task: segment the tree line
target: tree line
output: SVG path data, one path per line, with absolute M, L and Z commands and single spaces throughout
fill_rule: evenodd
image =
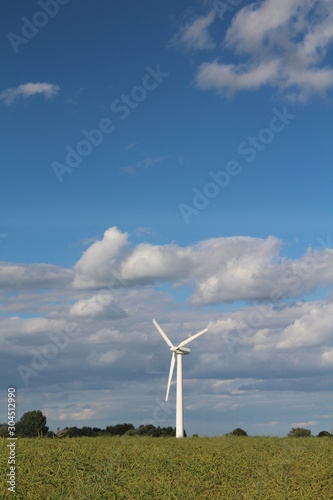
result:
M 146 435 L 154 437 L 172 436 L 176 436 L 176 429 L 172 427 L 156 427 L 151 424 L 145 425 L 141 425 L 136 429 L 132 423 L 126 423 L 107 426 L 105 429 L 94 427 L 83 426 L 82 428 L 75 427 L 67 427 L 56 434 L 46 425 L 47 420 L 45 415 L 39 410 L 35 410 L 24 413 L 20 420 L 16 424 L 15 435 L 19 437 L 74 437 L 87 436 L 91 437 L 104 435 L 115 436 L 129 435 L 130 436 L 142 436 Z M 8 431 L 7 424 L 0 424 L 0 436 L 4 437 L 8 437 Z
M 82 428 L 75 427 L 67 427 L 56 434 L 50 430 L 46 424 L 47 420 L 45 415 L 39 410 L 35 410 L 24 413 L 20 420 L 16 424 L 16 436 L 21 437 L 74 437 L 87 436 L 91 437 L 98 436 L 121 436 L 125 435 L 132 436 L 141 436 L 164 437 L 176 435 L 176 429 L 172 427 L 156 427 L 152 424 L 145 425 L 141 425 L 136 429 L 132 423 L 125 423 L 107 426 L 103 429 L 96 427 L 83 426 Z M 287 437 L 312 437 L 311 430 L 302 428 L 292 428 Z M 239 436 L 248 436 L 245 430 L 237 428 L 226 435 Z M 7 437 L 8 433 L 7 424 L 0 424 L 0 437 Z M 321 431 L 316 437 L 333 437 L 333 434 L 326 431 Z M 195 433 L 194 437 L 199 437 Z

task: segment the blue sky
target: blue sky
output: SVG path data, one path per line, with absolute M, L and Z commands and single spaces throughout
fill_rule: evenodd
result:
M 333 409 L 331 401 L 333 356 L 332 327 L 332 191 L 331 142 L 333 67 L 333 8 L 329 1 L 272 0 L 228 2 L 216 1 L 121 2 L 62 0 L 32 2 L 16 1 L 2 7 L 0 26 L 3 70 L 0 81 L 2 163 L 0 241 L 0 279 L 2 299 L 0 325 L 2 392 L 12 385 L 17 386 L 20 413 L 39 408 L 46 412 L 51 429 L 67 425 L 108 425 L 124 421 L 138 425 L 149 420 L 158 425 L 174 425 L 175 384 L 167 406 L 162 405 L 169 365 L 169 351 L 150 320 L 155 317 L 175 342 L 209 325 L 209 333 L 194 341 L 192 354 L 184 360 L 185 427 L 188 433 L 221 434 L 240 426 L 253 434 L 286 434 L 296 423 L 316 431 L 333 428 Z M 3 407 L 0 420 L 6 421 Z

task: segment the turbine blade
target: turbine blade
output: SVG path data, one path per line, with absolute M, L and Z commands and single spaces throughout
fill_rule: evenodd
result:
M 166 335 L 162 329 L 155 320 L 154 318 L 153 320 L 152 320 L 155 326 L 160 333 L 161 335 L 169 346 L 171 348 L 175 347 L 173 345 Z
M 199 332 L 194 335 L 193 335 L 180 343 L 177 347 L 177 348 L 185 346 L 187 344 L 204 333 L 208 331 L 207 327 L 206 329 L 203 330 Z
M 171 359 L 170 369 L 169 374 L 168 382 L 166 394 L 166 401 L 168 401 L 169 392 L 171 384 L 173 373 L 174 368 L 175 364 L 175 352 L 173 352 Z

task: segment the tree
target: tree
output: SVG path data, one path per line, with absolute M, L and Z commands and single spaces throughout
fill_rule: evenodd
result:
M 73 427 L 68 428 L 67 433 L 66 431 L 66 436 L 71 437 L 77 437 L 82 436 L 82 429 L 79 428 L 75 426 Z
M 145 436 L 160 437 L 175 436 L 176 434 L 176 429 L 171 427 L 163 427 L 161 428 L 160 426 L 156 427 L 152 424 L 147 424 L 149 425 L 141 425 L 136 429 L 131 429 L 125 433 L 127 434 L 125 435 L 132 436 Z M 185 433 L 184 431 L 184 435 L 186 435 Z
M 332 438 L 333 436 L 333 434 L 332 434 L 327 431 L 322 431 L 318 433 L 317 437 L 328 437 Z
M 7 437 L 8 435 L 8 431 L 7 424 L 5 423 L 1 424 L 0 425 L 0 437 Z
M 83 426 L 81 430 L 82 436 L 88 436 L 90 437 L 94 435 L 94 433 L 91 427 L 85 426 Z
M 35 410 L 24 413 L 20 420 L 17 422 L 16 429 L 17 434 L 22 437 L 36 437 L 47 434 L 49 428 L 46 425 L 46 416 L 44 416 L 40 410 Z
M 107 426 L 105 430 L 105 433 L 112 435 L 116 435 L 120 436 L 131 430 L 134 430 L 134 428 L 133 424 L 128 423 L 125 423 L 121 424 L 117 424 L 113 426 Z
M 240 428 L 237 428 L 233 430 L 230 434 L 230 435 L 237 436 L 248 436 L 246 432 L 245 430 L 244 432 L 244 430 Z
M 290 432 L 288 433 L 288 437 L 311 437 L 311 430 L 302 428 L 292 428 Z
M 54 432 L 49 430 L 45 435 L 47 438 L 57 438 L 57 436 Z

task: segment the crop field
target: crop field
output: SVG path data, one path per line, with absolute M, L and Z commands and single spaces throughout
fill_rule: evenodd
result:
M 6 476 L 8 469 L 8 441 L 4 438 L 0 439 L 1 499 L 115 499 L 246 499 L 304 499 L 308 500 L 333 499 L 333 439 L 323 438 L 231 437 L 200 438 L 196 437 L 180 439 L 171 438 L 129 437 L 119 437 L 18 439 L 16 443 L 16 493 L 7 491 Z

